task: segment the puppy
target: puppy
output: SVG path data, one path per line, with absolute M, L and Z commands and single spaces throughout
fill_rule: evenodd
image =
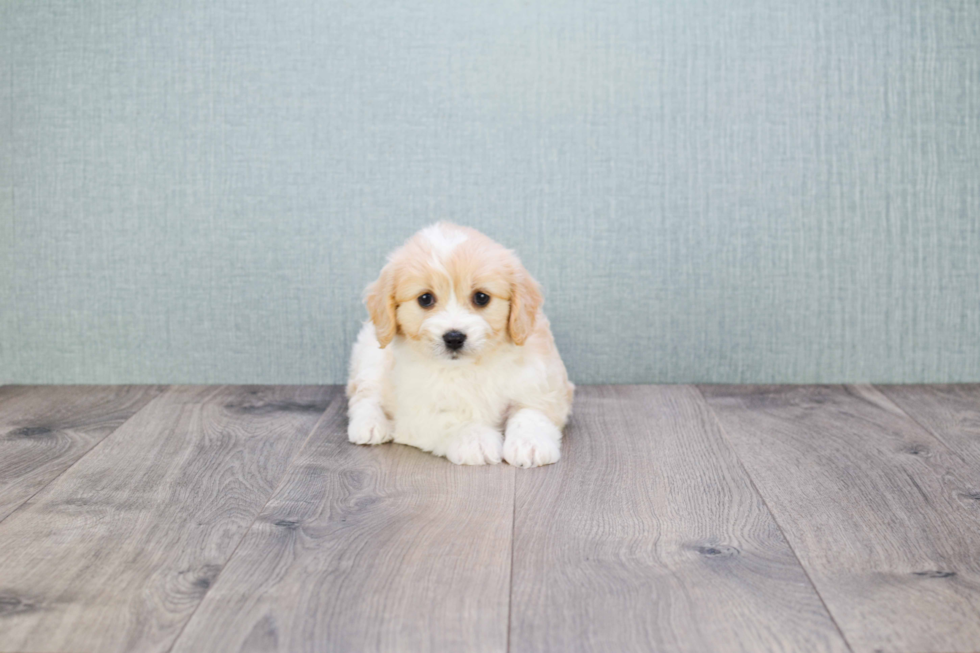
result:
M 358 444 L 378 444 L 391 441 L 410 445 L 464 465 L 496 464 L 504 460 L 518 467 L 534 467 L 559 461 L 562 430 L 570 413 L 574 387 L 569 380 L 541 307 L 543 299 L 538 285 L 513 253 L 476 230 L 440 222 L 419 232 L 391 254 L 378 279 L 367 288 L 365 302 L 371 318 L 362 328 L 353 348 L 347 394 L 349 401 L 349 441 Z

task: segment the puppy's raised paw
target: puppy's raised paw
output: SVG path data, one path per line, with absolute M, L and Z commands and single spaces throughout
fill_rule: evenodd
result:
M 471 425 L 459 433 L 450 444 L 446 452 L 446 458 L 457 465 L 479 465 L 500 463 L 502 459 L 502 433 L 488 426 L 482 425 Z
M 391 423 L 380 407 L 374 406 L 369 407 L 361 405 L 351 411 L 348 429 L 348 440 L 354 444 L 371 445 L 381 444 L 393 440 L 393 431 Z

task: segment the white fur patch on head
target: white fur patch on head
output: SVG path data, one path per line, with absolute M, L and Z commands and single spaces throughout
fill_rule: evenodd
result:
M 461 231 L 456 230 L 449 228 L 442 224 L 434 224 L 422 230 L 421 235 L 429 241 L 433 248 L 434 255 L 442 259 L 447 258 L 457 246 L 467 240 L 467 235 Z

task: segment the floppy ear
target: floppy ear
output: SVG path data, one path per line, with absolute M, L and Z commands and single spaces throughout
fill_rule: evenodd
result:
M 510 313 L 508 323 L 508 333 L 516 345 L 523 345 L 534 329 L 535 316 L 543 301 L 538 284 L 522 266 L 518 265 L 512 283 Z
M 371 320 L 375 327 L 376 336 L 381 348 L 385 348 L 392 340 L 397 330 L 394 275 L 389 263 L 382 270 L 377 280 L 368 286 L 365 296 L 365 301 Z

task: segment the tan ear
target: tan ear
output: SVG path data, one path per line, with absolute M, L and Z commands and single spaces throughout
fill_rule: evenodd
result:
M 382 270 L 377 280 L 368 286 L 365 296 L 365 301 L 371 320 L 375 327 L 376 336 L 381 348 L 385 348 L 390 343 L 397 331 L 394 275 L 390 265 L 386 265 Z
M 509 335 L 516 345 L 523 345 L 534 329 L 535 317 L 543 301 L 538 284 L 523 267 L 519 267 L 512 283 L 512 291 L 508 329 Z

